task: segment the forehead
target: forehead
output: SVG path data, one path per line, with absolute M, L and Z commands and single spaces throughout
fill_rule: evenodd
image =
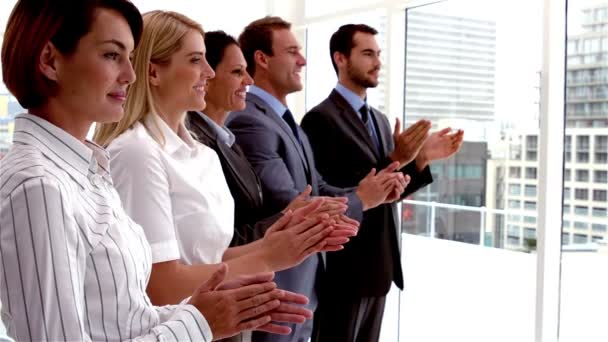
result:
M 278 48 L 283 48 L 295 46 L 300 46 L 294 34 L 288 29 L 279 29 L 277 30 L 273 30 L 272 36 L 273 38 L 273 47 Z
M 181 41 L 181 48 L 177 51 L 186 53 L 197 52 L 205 52 L 205 46 L 204 39 L 201 33 L 197 31 L 193 30 L 189 30 L 184 36 Z
M 221 62 L 224 62 L 230 64 L 246 64 L 245 61 L 244 57 L 241 50 L 238 46 L 234 44 L 229 44 L 224 50 L 223 56 Z
M 356 32 L 353 38 L 353 49 L 363 50 L 367 49 L 378 50 L 380 49 L 375 36 L 371 34 L 362 32 Z
M 128 51 L 134 50 L 134 41 L 132 32 L 128 23 L 124 17 L 119 12 L 112 10 L 100 8 L 96 10 L 90 31 L 84 38 L 90 37 L 96 42 L 101 42 L 111 40 L 115 40 L 125 45 Z

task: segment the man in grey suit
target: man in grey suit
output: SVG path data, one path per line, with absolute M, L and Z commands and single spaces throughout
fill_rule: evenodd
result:
M 230 114 L 226 122 L 261 181 L 265 203 L 265 209 L 270 213 L 280 210 L 310 184 L 312 188 L 312 195 L 327 196 L 326 200 L 339 200 L 330 197 L 341 196 L 348 198 L 348 216 L 360 222 L 364 210 L 398 199 L 409 181 L 408 177 L 394 172 L 399 163 L 392 164 L 378 173 L 374 170 L 368 170 L 367 175 L 362 175 L 362 180 L 352 188 L 339 188 L 327 184 L 318 173 L 308 138 L 295 121 L 286 104 L 286 95 L 302 89 L 300 73 L 306 62 L 300 52 L 301 48 L 290 29 L 290 24 L 277 17 L 265 17 L 248 25 L 240 36 L 239 41 L 248 65 L 247 71 L 253 76 L 256 85 L 250 87 L 246 100 L 246 110 Z M 318 270 L 324 264 L 316 257 L 310 257 L 295 268 L 277 273 L 275 281 L 283 288 L 305 294 L 311 299 L 308 307 L 314 311 L 317 303 L 316 286 L 322 276 Z M 308 322 L 298 326 L 292 325 L 291 335 L 282 336 L 253 332 L 253 342 L 274 341 L 305 342 L 312 336 L 312 323 Z

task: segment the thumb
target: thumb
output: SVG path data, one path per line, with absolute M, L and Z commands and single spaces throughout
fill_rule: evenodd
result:
M 396 137 L 401 134 L 401 123 L 399 118 L 397 116 L 394 128 L 393 136 Z
M 400 163 L 396 161 L 390 164 L 378 173 L 378 174 L 391 173 L 397 170 L 400 164 Z
M 227 274 L 228 268 L 227 264 L 221 263 L 216 271 L 197 289 L 196 293 L 200 293 L 212 291 L 216 289 L 225 279 Z
M 312 188 L 310 184 L 306 186 L 306 187 L 298 196 L 302 198 L 306 198 L 309 197 L 312 191 Z
M 374 168 L 373 167 L 367 175 L 366 175 L 364 179 L 368 179 L 375 176 L 376 174 L 376 169 Z

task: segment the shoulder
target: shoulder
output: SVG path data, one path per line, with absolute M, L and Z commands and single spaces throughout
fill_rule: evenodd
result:
M 240 130 L 251 128 L 253 129 L 258 128 L 262 129 L 271 127 L 273 123 L 266 115 L 262 108 L 261 108 L 256 104 L 248 100 L 247 107 L 243 110 L 230 113 L 226 121 L 226 126 L 231 130 L 238 134 Z
M 136 167 L 138 165 L 145 167 L 151 162 L 162 160 L 162 148 L 160 144 L 154 140 L 141 123 L 137 123 L 136 125 L 123 133 L 111 142 L 107 148 L 108 153 L 110 154 L 112 170 L 129 165 Z
M 338 109 L 336 105 L 330 98 L 326 98 L 326 99 L 308 111 L 304 116 L 301 124 L 304 129 L 307 126 L 315 125 L 321 123 L 329 123 L 335 121 L 336 119 Z
M 57 178 L 64 176 L 67 180 L 68 175 L 38 149 L 32 146 L 24 145 L 13 145 L 9 153 L 4 156 L 0 163 L 0 198 L 4 199 L 12 193 L 22 187 L 26 187 L 50 186 L 54 188 L 59 189 Z

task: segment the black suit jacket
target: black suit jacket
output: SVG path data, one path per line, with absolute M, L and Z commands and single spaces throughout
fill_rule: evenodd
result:
M 252 167 L 238 145 L 234 143 L 231 147 L 218 140 L 217 135 L 213 128 L 197 112 L 188 112 L 186 124 L 196 140 L 214 150 L 219 157 L 225 178 L 235 202 L 235 234 L 232 241 L 231 246 L 242 245 L 254 241 L 262 237 L 269 226 L 281 217 L 280 213 L 267 217 L 263 216 L 263 198 L 260 182 Z
M 317 169 L 326 181 L 337 186 L 346 187 L 356 186 L 369 172 L 371 168 L 381 169 L 393 162 L 388 156 L 394 149 L 391 127 L 386 117 L 373 107 L 369 116 L 375 121 L 382 150 L 379 154 L 374 147 L 371 137 L 358 115 L 344 98 L 334 89 L 329 97 L 307 113 L 302 121 L 301 126 L 308 136 L 313 149 Z M 400 229 L 397 216 L 397 205 L 393 203 L 381 205 L 364 213 L 358 236 L 352 239 L 341 252 L 328 253 L 327 258 L 324 289 L 334 294 L 347 293 L 358 296 L 383 296 L 388 293 L 392 280 L 399 288 L 403 289 L 403 279 L 400 258 Z M 403 196 L 407 196 L 433 181 L 428 167 L 422 172 L 417 171 L 415 161 L 404 167 L 401 171 L 411 176 L 411 180 Z

